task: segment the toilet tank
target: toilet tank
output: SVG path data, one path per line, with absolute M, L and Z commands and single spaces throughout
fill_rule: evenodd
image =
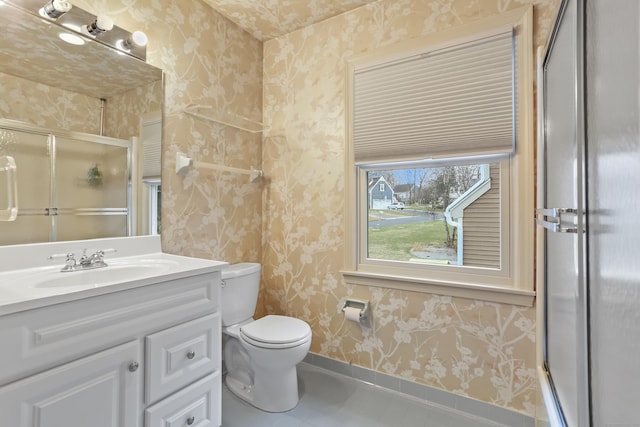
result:
M 259 289 L 261 264 L 255 263 L 239 263 L 230 265 L 221 272 L 222 279 L 221 298 L 221 308 L 222 322 L 223 326 L 230 326 L 252 318 L 256 307 Z

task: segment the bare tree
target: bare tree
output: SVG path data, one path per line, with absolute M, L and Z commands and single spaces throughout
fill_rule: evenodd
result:
M 467 166 L 456 166 L 455 169 L 458 191 L 462 194 L 472 186 L 480 177 L 480 165 L 469 165 Z
M 426 198 L 431 205 L 442 212 L 462 194 L 470 188 L 477 180 L 479 176 L 479 166 L 475 165 L 467 166 L 449 166 L 431 169 L 432 175 L 428 182 Z M 444 221 L 446 236 L 446 247 L 455 248 L 457 244 L 457 228 L 451 229 L 445 218 Z
M 413 195 L 415 200 L 421 202 L 419 203 L 427 204 L 426 192 L 427 184 L 430 174 L 430 169 L 414 169 L 414 184 L 415 182 L 414 193 Z
M 381 174 L 387 182 L 392 188 L 396 185 L 396 180 L 393 169 L 388 171 L 380 171 Z

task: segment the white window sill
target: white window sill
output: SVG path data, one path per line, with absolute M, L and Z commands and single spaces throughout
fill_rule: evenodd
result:
M 409 291 L 442 295 L 446 295 L 463 298 L 516 305 L 532 307 L 535 299 L 535 291 L 495 286 L 455 282 L 441 282 L 409 277 L 352 271 L 341 271 L 346 284 L 379 287 Z

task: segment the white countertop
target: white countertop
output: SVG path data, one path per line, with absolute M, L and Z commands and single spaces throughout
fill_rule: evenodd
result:
M 26 310 L 153 284 L 218 271 L 225 267 L 228 263 L 161 253 L 160 236 L 143 236 L 119 238 L 31 244 L 0 247 L 0 316 Z M 89 255 L 99 249 L 115 249 L 116 253 L 107 253 L 103 259 L 110 266 L 93 270 L 66 272 L 60 272 L 65 259 L 48 260 L 49 255 L 73 252 L 78 260 L 86 248 Z

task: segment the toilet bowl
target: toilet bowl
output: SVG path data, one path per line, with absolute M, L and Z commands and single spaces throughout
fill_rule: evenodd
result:
M 226 343 L 224 359 L 227 369 L 226 384 L 234 394 L 256 407 L 269 412 L 284 412 L 292 409 L 298 404 L 298 385 L 296 365 L 302 361 L 308 352 L 311 341 L 311 330 L 306 322 L 291 317 L 270 315 L 243 325 L 235 325 L 222 331 L 228 336 Z
M 224 343 L 224 361 L 227 371 L 225 383 L 232 393 L 259 409 L 270 412 L 283 412 L 293 409 L 299 401 L 297 372 L 296 365 L 301 362 L 309 351 L 312 335 L 310 326 L 302 320 L 287 316 L 271 315 L 255 320 L 251 317 L 255 309 L 259 284 L 260 264 L 245 263 L 232 265 L 222 272 L 223 283 L 221 303 Z

